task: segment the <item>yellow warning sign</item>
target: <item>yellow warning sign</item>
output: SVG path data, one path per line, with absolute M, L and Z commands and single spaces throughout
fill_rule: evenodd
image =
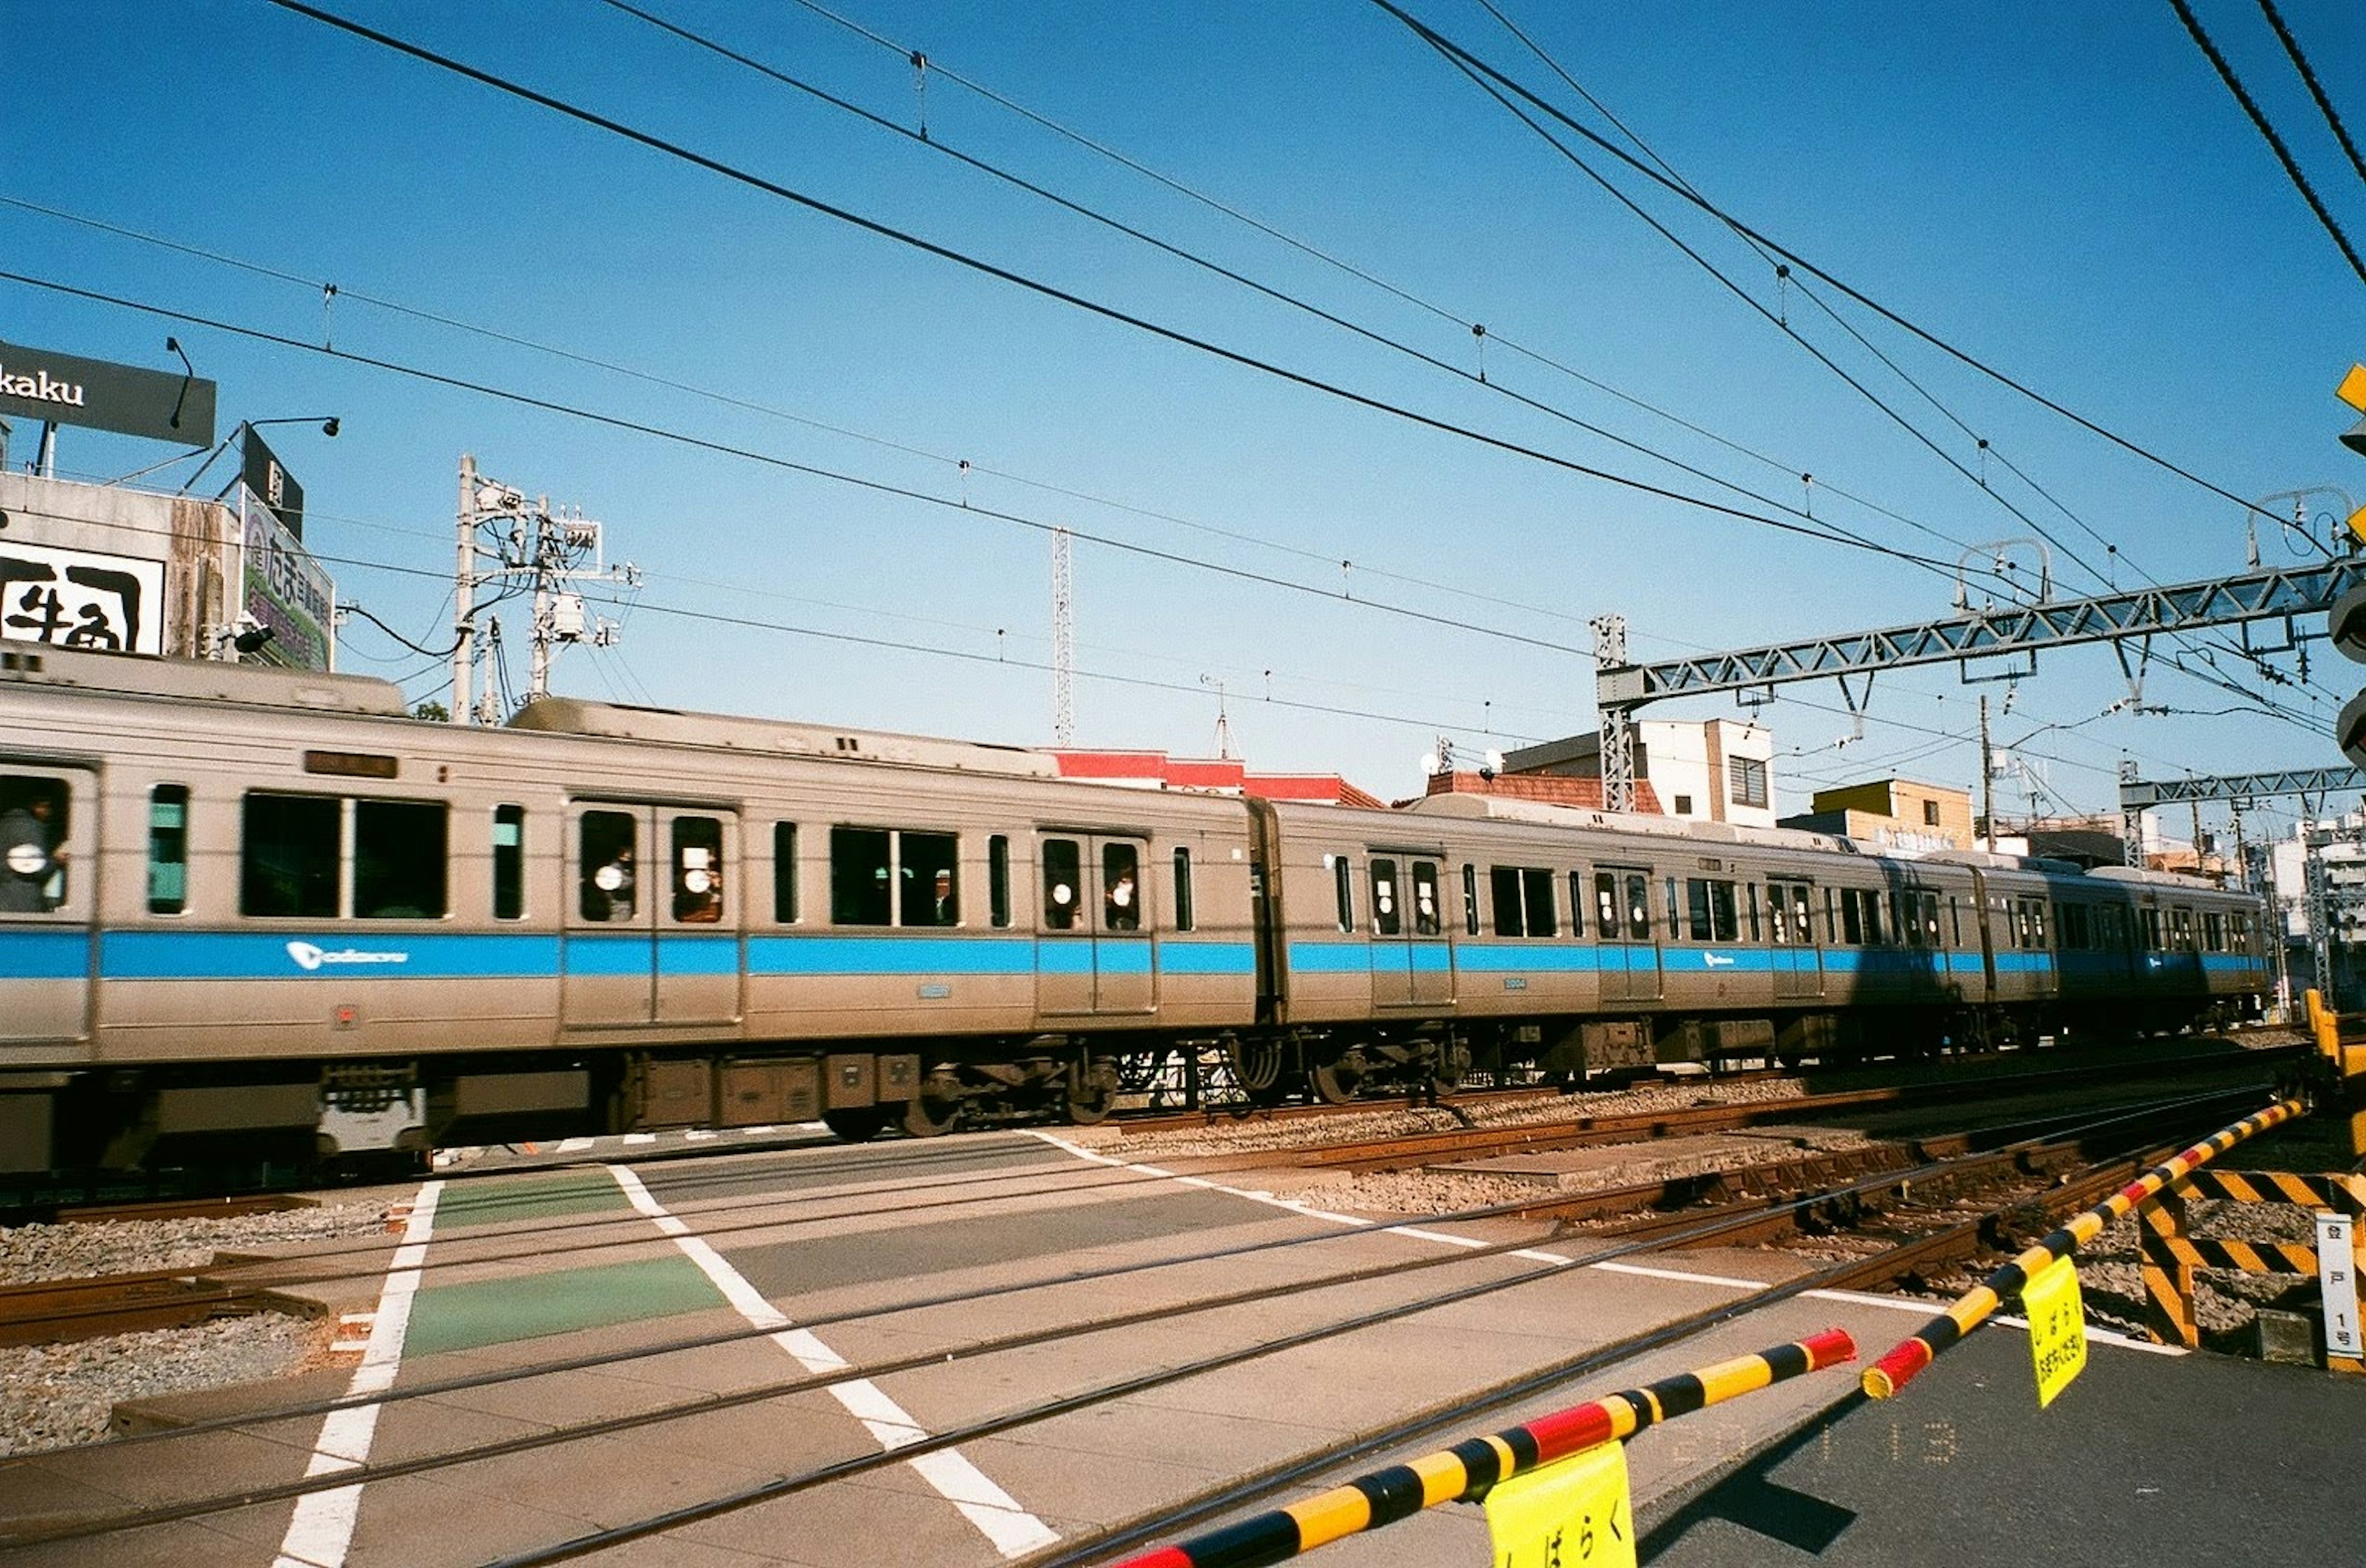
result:
M 2366 412 L 2366 366 L 2354 364 L 2338 387 L 2337 394 L 2342 400 L 2362 412 Z
M 1485 1499 L 1495 1568 L 1633 1568 L 1638 1563 L 1624 1444 L 1612 1440 L 1493 1487 Z
M 2044 1266 L 2024 1286 L 2021 1296 L 2028 1323 L 2040 1407 L 2044 1408 L 2079 1374 L 2087 1361 L 2087 1347 L 2082 1300 L 2075 1267 L 2067 1256 Z

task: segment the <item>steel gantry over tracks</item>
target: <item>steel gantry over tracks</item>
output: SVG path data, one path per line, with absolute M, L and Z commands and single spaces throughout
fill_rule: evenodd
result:
M 1864 697 L 1849 691 L 1849 677 L 1870 679 L 1880 671 L 1953 661 L 1966 665 L 1966 680 L 2006 679 L 2034 673 L 2036 649 L 2097 642 L 2145 641 L 2158 636 L 2282 618 L 2287 622 L 2282 643 L 2247 653 L 2282 652 L 2304 639 L 2293 616 L 2328 609 L 2345 592 L 2366 584 L 2366 559 L 2347 558 L 2298 568 L 2266 570 L 2195 583 L 2151 587 L 2086 598 L 1999 605 L 1941 620 L 1648 664 L 1628 662 L 1624 617 L 1605 615 L 1594 623 L 1605 807 L 1618 811 L 1634 810 L 1633 716 L 1648 704 L 1673 697 L 1758 689 L 1817 679 L 1836 679 L 1853 713 L 1862 713 Z M 1968 671 L 1972 660 L 2027 654 L 2027 666 L 1977 677 Z M 2124 650 L 2121 666 L 2135 680 Z

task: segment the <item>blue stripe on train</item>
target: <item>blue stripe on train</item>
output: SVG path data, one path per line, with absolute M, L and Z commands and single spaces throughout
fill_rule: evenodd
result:
M 420 933 L 348 928 L 296 934 L 183 931 L 122 931 L 101 933 L 98 969 L 107 980 L 411 979 L 549 978 L 561 974 L 632 976 L 651 970 L 666 975 L 729 975 L 740 966 L 743 943 L 734 933 Z M 1087 974 L 1150 974 L 1155 968 L 1176 975 L 1245 976 L 1254 973 L 1254 949 L 1246 942 L 1117 938 L 1042 941 L 1032 937 L 929 936 L 923 937 L 759 936 L 744 941 L 748 971 L 757 976 Z M 0 928 L 0 979 L 74 979 L 87 974 L 90 935 L 80 928 Z
M 79 928 L 36 928 L 0 930 L 0 979 L 37 980 L 82 978 L 87 972 L 90 961 L 89 932 Z

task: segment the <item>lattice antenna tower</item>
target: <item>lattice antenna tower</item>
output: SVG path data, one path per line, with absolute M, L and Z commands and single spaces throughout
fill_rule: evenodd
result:
M 1073 745 L 1075 730 L 1073 691 L 1075 658 L 1074 642 L 1072 536 L 1064 528 L 1053 532 L 1052 580 L 1053 663 L 1053 729 L 1055 743 L 1063 747 Z

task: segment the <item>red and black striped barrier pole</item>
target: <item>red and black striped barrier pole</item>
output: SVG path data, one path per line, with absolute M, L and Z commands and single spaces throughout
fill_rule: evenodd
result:
M 2298 1100 L 2286 1100 L 2195 1145 L 2093 1207 L 2087 1209 L 2004 1266 L 1866 1369 L 1861 1377 L 1865 1393 L 1876 1399 L 1893 1396 L 1946 1349 L 1985 1321 L 2004 1300 L 2018 1295 L 2034 1272 L 2096 1237 L 2105 1227 L 2204 1163 L 2252 1135 L 2303 1113 L 2304 1106 Z
M 1436 1504 L 1477 1499 L 1501 1482 L 1612 1440 L 1623 1440 L 1639 1429 L 1770 1385 L 1854 1359 L 1856 1348 L 1847 1332 L 1835 1328 L 1799 1341 L 1615 1394 L 1358 1478 L 1313 1498 L 1125 1560 L 1115 1568 L 1250 1568 L 1279 1562 L 1326 1542 L 1401 1519 Z

